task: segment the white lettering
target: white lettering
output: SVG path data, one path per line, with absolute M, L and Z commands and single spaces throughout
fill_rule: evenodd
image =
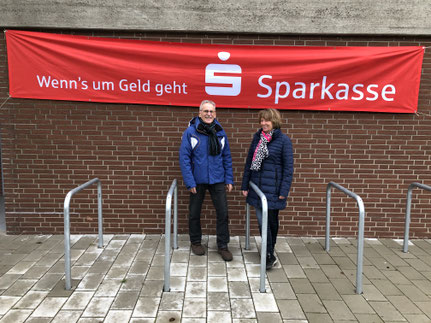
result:
M 340 87 L 344 87 L 344 89 L 342 89 L 338 90 L 336 94 L 336 98 L 339 100 L 348 100 L 348 97 L 349 85 L 344 83 L 341 83 L 337 85 Z M 340 95 L 343 94 L 344 92 L 344 95 Z
M 394 98 L 389 98 L 388 99 L 387 94 L 392 94 L 393 96 L 396 92 L 395 87 L 393 85 L 389 84 L 387 85 L 385 85 L 382 90 L 382 98 L 386 101 L 394 101 Z M 387 88 L 391 88 L 390 89 L 388 92 Z
M 290 86 L 288 82 L 278 82 L 276 83 L 275 100 L 275 104 L 278 104 L 279 100 L 279 98 L 285 98 L 289 95 L 290 91 Z M 280 89 L 283 85 L 285 87 L 285 91 L 284 94 L 280 95 Z
M 306 84 L 302 82 L 296 82 L 295 85 L 299 85 L 300 87 L 296 89 L 292 92 L 293 97 L 295 98 L 299 98 L 304 99 L 306 95 Z M 298 95 L 299 92 L 301 92 L 302 93 Z
M 333 97 L 329 90 L 334 84 L 335 83 L 332 83 L 328 86 L 326 86 L 326 84 L 327 76 L 323 76 L 322 83 L 321 98 L 322 100 L 325 99 L 325 94 L 330 98 L 328 99 L 333 99 Z
M 272 76 L 268 75 L 263 75 L 259 78 L 258 83 L 261 87 L 263 87 L 267 90 L 267 94 L 257 94 L 258 97 L 264 98 L 269 97 L 272 93 L 272 88 L 269 86 L 263 83 L 262 80 L 266 78 L 271 79 L 272 79 Z
M 362 84 L 355 84 L 353 87 L 352 91 L 359 95 L 358 97 L 351 96 L 352 100 L 362 100 L 364 96 L 363 92 L 357 89 L 360 87 L 364 87 L 364 85 Z
M 373 94 L 373 97 L 367 97 L 366 100 L 373 101 L 377 100 L 378 96 L 378 93 L 372 90 L 371 88 L 378 88 L 378 85 L 376 84 L 371 84 L 369 85 L 368 85 L 367 89 L 368 93 Z

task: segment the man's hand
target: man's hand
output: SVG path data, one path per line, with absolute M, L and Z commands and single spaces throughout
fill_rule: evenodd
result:
M 190 191 L 192 194 L 196 194 L 197 193 L 196 188 L 197 187 L 192 187 L 191 189 L 190 187 Z
M 233 185 L 231 184 L 226 184 L 226 188 L 228 192 L 231 192 L 233 188 Z
M 247 197 L 248 195 L 248 191 L 243 190 L 242 193 L 244 197 Z

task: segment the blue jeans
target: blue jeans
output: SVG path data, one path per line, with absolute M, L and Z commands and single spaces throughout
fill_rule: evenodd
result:
M 218 183 L 216 184 L 198 184 L 196 187 L 197 194 L 190 193 L 189 212 L 189 230 L 190 240 L 192 244 L 201 243 L 202 235 L 201 225 L 200 221 L 202 204 L 204 200 L 207 188 L 210 193 L 212 201 L 216 210 L 216 224 L 217 244 L 218 248 L 226 248 L 230 240 L 228 225 L 228 209 L 226 191 L 224 183 Z
M 268 209 L 268 219 L 267 242 L 267 255 L 273 255 L 274 253 L 275 246 L 278 233 L 279 225 L 279 210 L 277 209 Z M 257 218 L 260 232 L 262 235 L 262 220 L 263 212 L 261 208 L 255 208 Z

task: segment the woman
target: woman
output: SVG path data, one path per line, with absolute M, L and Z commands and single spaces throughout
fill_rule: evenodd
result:
M 293 153 L 291 141 L 287 135 L 283 134 L 280 128 L 281 124 L 281 115 L 276 109 L 268 109 L 259 111 L 258 118 L 261 128 L 253 137 L 248 153 L 245 165 L 241 190 L 246 199 L 247 203 L 255 208 L 260 232 L 262 232 L 262 207 L 260 198 L 249 186 L 250 181 L 257 185 L 261 191 L 265 194 L 268 204 L 268 220 L 267 249 L 266 268 L 270 269 L 278 262 L 274 254 L 274 250 L 278 232 L 279 222 L 278 218 L 279 210 L 286 208 L 286 201 L 290 188 L 293 176 Z

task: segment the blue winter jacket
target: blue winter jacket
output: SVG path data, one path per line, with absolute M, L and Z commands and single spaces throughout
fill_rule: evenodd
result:
M 208 135 L 199 127 L 200 122 L 198 117 L 194 117 L 190 122 L 188 127 L 183 134 L 179 154 L 181 171 L 185 185 L 189 189 L 194 187 L 198 184 L 214 184 L 218 183 L 233 184 L 233 175 L 231 153 L 227 137 L 225 132 L 218 121 L 215 119 L 216 125 L 217 136 L 221 145 L 221 153 L 215 156 L 209 155 Z
M 246 160 L 241 190 L 245 191 L 249 191 L 246 201 L 251 205 L 258 208 L 262 207 L 260 198 L 253 189 L 249 188 L 249 182 L 251 181 L 256 184 L 265 195 L 267 199 L 269 209 L 285 209 L 287 202 L 287 197 L 292 183 L 294 167 L 293 164 L 293 153 L 292 144 L 288 136 L 282 133 L 281 129 L 274 129 L 272 140 L 267 144 L 269 156 L 263 160 L 260 171 L 254 171 L 250 170 L 252 160 L 255 150 L 260 139 L 260 134 L 262 130 L 261 128 L 253 137 Z M 279 196 L 284 196 L 286 199 L 279 199 Z

